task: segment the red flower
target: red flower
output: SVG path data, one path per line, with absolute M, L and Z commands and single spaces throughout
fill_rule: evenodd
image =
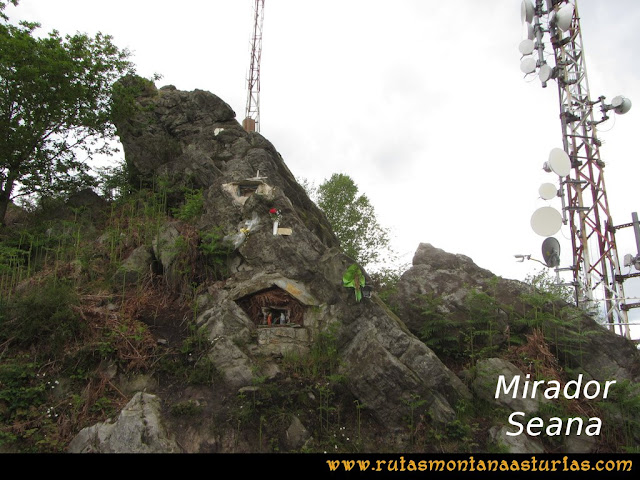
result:
M 269 213 L 272 214 L 277 214 L 278 212 L 279 211 L 275 208 L 271 208 L 273 209 L 270 209 Z

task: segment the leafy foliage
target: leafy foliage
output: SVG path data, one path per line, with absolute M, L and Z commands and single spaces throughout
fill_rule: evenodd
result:
M 334 231 L 340 242 L 344 252 L 363 266 L 385 261 L 392 256 L 388 231 L 378 224 L 374 208 L 365 194 L 359 194 L 358 188 L 350 177 L 344 174 L 333 174 L 330 179 L 321 184 L 317 189 L 318 205 L 325 213 Z
M 59 352 L 67 344 L 80 335 L 84 327 L 82 320 L 72 307 L 79 302 L 76 293 L 72 286 L 61 281 L 50 280 L 36 288 L 30 289 L 22 295 L 17 295 L 4 303 L 0 311 L 0 340 L 16 342 L 20 346 L 39 346 Z
M 568 303 L 574 303 L 575 291 L 566 285 L 557 283 L 556 279 L 549 277 L 548 269 L 544 269 L 536 273 L 527 276 L 525 282 L 532 286 L 536 290 L 540 293 L 546 295 L 548 299 L 562 300 Z
M 202 189 L 195 190 L 191 189 L 186 189 L 184 193 L 185 198 L 184 202 L 181 206 L 174 209 L 173 212 L 174 217 L 184 221 L 192 221 L 198 218 L 202 214 L 204 198 Z
M 442 303 L 442 298 L 433 294 L 424 294 L 419 297 L 417 307 L 419 308 L 424 320 L 419 333 L 421 340 L 436 353 L 443 358 L 454 358 L 462 355 L 460 337 L 460 325 L 453 321 L 447 313 L 443 310 Z
M 0 91 L 0 220 L 4 220 L 8 204 L 14 197 L 34 194 L 45 195 L 73 190 L 93 183 L 87 163 L 80 155 L 90 158 L 95 154 L 111 154 L 114 148 L 110 141 L 115 136 L 115 128 L 111 122 L 111 87 L 118 77 L 132 69 L 128 51 L 118 49 L 112 42 L 112 37 L 99 33 L 93 37 L 83 34 L 62 36 L 55 30 L 45 37 L 36 37 L 35 32 L 40 25 L 23 21 L 18 26 L 9 24 L 6 18 L 0 25 L 0 77 L 3 87 Z

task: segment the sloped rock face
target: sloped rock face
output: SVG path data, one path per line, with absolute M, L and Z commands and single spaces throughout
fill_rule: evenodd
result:
M 548 417 L 544 412 L 558 403 L 558 397 L 549 399 L 540 392 L 533 396 L 532 391 L 496 395 L 499 376 L 509 385 L 516 377 L 521 380 L 518 389 L 527 381 L 555 379 L 563 384 L 580 378 L 602 385 L 612 380 L 622 396 L 626 395 L 624 384 L 629 381 L 636 396 L 640 374 L 640 353 L 634 343 L 610 331 L 584 312 L 562 301 L 541 295 L 531 285 L 498 277 L 474 264 L 467 256 L 448 253 L 425 242 L 418 247 L 411 268 L 402 275 L 390 304 L 411 330 L 428 344 L 436 338 L 454 338 L 445 354 L 434 346 L 434 350 L 446 356 L 464 351 L 463 363 L 474 366 L 459 373 L 474 394 L 474 401 L 487 402 L 496 410 Z M 505 433 L 514 427 L 505 425 L 508 414 L 504 414 L 488 432 L 491 439 L 513 453 L 540 452 L 545 449 L 539 438 Z M 565 435 L 554 447 L 566 452 L 588 453 L 600 448 L 598 436 L 591 437 L 584 435 Z M 635 425 L 634 413 L 608 413 L 606 408 L 601 411 L 605 425 L 611 430 L 622 429 L 630 422 Z M 520 362 L 519 366 L 491 355 L 502 355 Z M 635 426 L 629 437 L 638 441 L 640 432 Z M 602 401 L 605 406 L 612 400 L 599 397 L 592 402 Z M 486 326 L 489 320 L 492 324 L 488 333 Z M 435 303 L 427 299 L 438 299 Z
M 468 257 L 458 254 L 452 254 L 426 243 L 421 243 L 414 255 L 412 267 L 403 274 L 397 286 L 397 293 L 389 300 L 397 309 L 398 313 L 412 332 L 419 334 L 424 322 L 424 317 L 421 311 L 420 297 L 426 296 L 441 299 L 440 309 L 453 321 L 465 321 L 468 317 L 466 299 L 471 289 L 476 288 L 480 290 L 488 287 L 489 281 L 498 278 L 489 271 L 479 267 Z M 513 298 L 522 287 L 518 282 L 500 279 L 500 297 Z M 498 338 L 502 338 L 507 325 L 506 319 L 501 319 L 495 333 Z
M 178 453 L 182 451 L 169 435 L 162 421 L 160 401 L 156 396 L 142 393 L 137 393 L 124 408 L 115 421 L 102 423 L 83 429 L 74 439 L 68 447 L 69 453 Z
M 308 229 L 318 240 L 304 239 L 311 245 L 319 240 L 327 247 L 337 246 L 338 242 L 324 215 L 308 197 L 271 143 L 259 134 L 246 132 L 237 121 L 231 107 L 214 94 L 200 90 L 184 92 L 168 86 L 158 90 L 148 89 L 137 98 L 139 110 L 136 116 L 117 122 L 117 128 L 125 153 L 125 159 L 134 177 L 132 181 L 134 185 L 151 185 L 160 178 L 174 187 L 181 186 L 205 190 L 205 209 L 198 227 L 223 226 L 227 229 L 233 229 L 244 220 L 243 213 L 255 210 L 256 204 L 244 208 L 240 202 L 233 201 L 224 185 L 257 176 L 264 177 L 267 184 L 278 187 L 269 200 L 272 207 L 279 208 L 289 227 L 303 226 L 297 233 L 302 236 Z
M 397 312 L 412 332 L 419 335 L 426 319 L 420 308 L 420 298 L 424 296 L 435 296 L 443 300 L 439 307 L 458 328 L 469 326 L 476 320 L 470 312 L 468 301 L 470 292 L 482 292 L 492 299 L 494 327 L 491 340 L 495 346 L 506 346 L 510 335 L 527 333 L 527 326 L 513 321 L 527 314 L 522 296 L 533 292 L 531 286 L 518 281 L 500 278 L 488 271 L 479 267 L 469 258 L 463 255 L 448 253 L 427 243 L 419 245 L 414 257 L 412 267 L 402 275 L 397 288 L 397 292 L 390 300 Z M 633 343 L 597 324 L 594 319 L 585 313 L 575 310 L 574 322 L 570 327 L 566 324 L 549 324 L 550 320 L 541 322 L 540 327 L 552 330 L 555 338 L 566 338 L 573 342 L 560 351 L 556 352 L 563 365 L 582 370 L 592 378 L 601 381 L 613 378 L 638 382 L 640 378 L 640 354 Z M 555 301 L 540 306 L 540 315 L 560 311 L 567 303 Z M 485 346 L 489 340 L 483 339 L 479 346 Z
M 412 414 L 418 417 L 426 413 L 438 423 L 453 418 L 456 402 L 471 398 L 467 387 L 376 297 L 357 302 L 352 290 L 342 287 L 343 272 L 354 262 L 340 251 L 338 242 L 325 216 L 307 196 L 273 146 L 260 134 L 243 130 L 230 107 L 215 95 L 204 91 L 182 92 L 170 86 L 156 90 L 149 90 L 138 98 L 140 108 L 135 116 L 117 125 L 129 167 L 141 184 L 153 184 L 155 178 L 163 178 L 175 189 L 181 186 L 203 190 L 203 212 L 195 221 L 198 231 L 222 230 L 232 247 L 227 263 L 229 273 L 225 281 L 209 285 L 199 300 L 197 326 L 205 329 L 211 346 L 207 357 L 221 370 L 228 385 L 238 389 L 252 384 L 255 379 L 280 375 L 277 362 L 255 360 L 266 355 L 275 358 L 293 350 L 304 353 L 325 332 L 331 330 L 336 337 L 346 387 L 387 432 L 394 433 L 405 427 L 407 417 Z M 267 313 L 293 320 L 277 335 L 265 328 Z M 274 234 L 270 212 L 275 207 L 281 214 L 280 226 L 287 229 L 285 234 Z M 153 245 L 155 262 L 171 262 L 160 241 Z M 280 303 L 266 304 L 270 292 Z M 170 271 L 170 265 L 160 265 L 165 273 Z M 169 224 L 162 232 L 172 231 Z M 416 398 L 423 400 L 417 408 Z

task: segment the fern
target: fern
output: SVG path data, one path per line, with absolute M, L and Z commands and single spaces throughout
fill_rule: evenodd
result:
M 432 293 L 419 296 L 419 303 L 415 306 L 419 311 L 423 318 L 423 322 L 419 332 L 420 339 L 439 356 L 454 358 L 460 356 L 461 352 L 460 343 L 459 323 L 454 321 L 449 314 L 444 311 L 442 304 L 442 298 Z

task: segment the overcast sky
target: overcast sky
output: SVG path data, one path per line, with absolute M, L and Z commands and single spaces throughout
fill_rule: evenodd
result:
M 295 176 L 319 184 L 336 172 L 350 175 L 375 206 L 379 222 L 391 230 L 394 245 L 404 262 L 409 262 L 420 242 L 471 257 L 478 265 L 504 277 L 522 280 L 543 267 L 534 261 L 517 263 L 514 254 L 530 254 L 540 260 L 542 237 L 533 232 L 529 222 L 535 209 L 547 205 L 560 209 L 559 200 L 545 201 L 539 198 L 538 187 L 545 182 L 557 183 L 557 177 L 541 170 L 552 148 L 563 147 L 556 85 L 553 81 L 544 90 L 535 75 L 525 76 L 520 69 L 519 42 L 525 37 L 520 14 L 521 0 L 394 0 L 265 0 L 261 71 L 261 133 L 274 144 Z M 162 74 L 158 86 L 171 84 L 182 90 L 205 89 L 223 98 L 235 111 L 240 122 L 245 114 L 254 0 L 106 0 L 21 0 L 18 7 L 6 7 L 10 18 L 40 21 L 43 31 L 102 33 L 113 35 L 116 45 L 131 50 L 139 75 Z M 633 0 L 578 0 L 591 97 L 625 95 L 638 105 L 626 115 L 615 117 L 599 126 L 600 154 L 607 165 L 604 175 L 614 226 L 630 222 L 632 212 L 640 210 L 637 187 L 640 171 L 639 153 L 635 141 L 640 131 L 640 63 L 638 59 L 640 2 Z M 638 253 L 631 228 L 617 233 L 619 255 Z M 563 267 L 570 263 L 570 234 L 567 225 L 556 235 L 562 246 Z

